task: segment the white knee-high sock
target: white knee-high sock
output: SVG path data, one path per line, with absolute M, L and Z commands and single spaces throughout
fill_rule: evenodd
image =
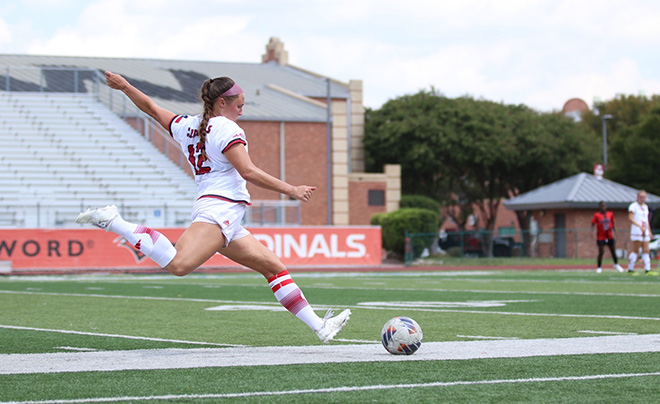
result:
M 650 271 L 651 265 L 650 253 L 643 253 L 642 256 L 642 258 L 644 266 L 645 271 Z
M 633 252 L 632 251 L 629 255 L 629 257 L 628 270 L 630 271 L 634 270 L 634 268 L 638 255 L 637 257 L 637 253 Z
M 176 254 L 176 249 L 169 240 L 159 232 L 144 226 L 134 224 L 126 221 L 118 215 L 108 226 L 108 230 L 113 232 L 123 237 L 137 249 L 154 261 L 163 268 L 169 264 Z
M 285 270 L 268 279 L 268 283 L 276 298 L 285 308 L 310 327 L 313 331 L 317 331 L 323 327 L 323 321 L 313 310 L 300 289 L 290 276 L 287 270 Z

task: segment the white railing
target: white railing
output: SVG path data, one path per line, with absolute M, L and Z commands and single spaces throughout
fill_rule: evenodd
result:
M 77 215 L 89 207 L 87 202 L 83 199 L 78 204 L 64 203 L 45 203 L 41 202 L 14 204 L 0 203 L 0 228 L 73 228 L 82 226 L 74 222 Z M 187 227 L 190 223 L 191 200 L 190 206 L 175 206 L 165 203 L 161 205 L 149 204 L 142 204 L 138 206 L 119 202 L 117 205 L 124 219 L 151 227 L 159 228 L 164 227 Z M 274 201 L 260 200 L 253 202 L 252 206 L 248 208 L 242 223 L 247 227 L 282 226 L 299 226 L 301 222 L 301 207 L 299 201 Z
M 4 80 L 0 80 L 0 91 L 12 92 L 65 93 L 86 94 L 92 96 L 126 121 L 139 133 L 173 162 L 192 177 L 192 172 L 177 144 L 161 126 L 141 111 L 122 93 L 107 87 L 102 71 L 94 69 L 49 67 L 0 66 L 0 77 L 4 72 Z M 33 204 L 14 204 L 2 203 L 0 210 L 0 227 L 26 227 L 43 228 L 74 227 L 78 226 L 74 221 L 77 214 L 85 206 L 82 200 L 80 206 L 64 206 L 37 202 Z M 299 201 L 277 200 L 257 200 L 249 207 L 244 220 L 245 226 L 298 226 L 301 222 L 301 206 Z M 122 217 L 155 227 L 186 226 L 189 222 L 189 206 L 186 210 L 166 205 L 160 206 L 121 206 Z

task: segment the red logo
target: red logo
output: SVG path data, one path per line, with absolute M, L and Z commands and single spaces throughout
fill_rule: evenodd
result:
M 140 243 L 140 242 L 137 243 L 135 249 L 131 244 L 127 242 L 127 240 L 123 237 L 117 237 L 114 241 L 118 246 L 123 247 L 130 251 L 138 264 L 148 257 L 143 253 L 137 249 Z
M 142 249 L 141 248 L 141 240 L 137 240 L 139 241 L 135 244 L 135 248 L 138 250 Z
M 226 220 L 223 222 L 223 225 L 228 226 L 230 225 L 230 222 Z

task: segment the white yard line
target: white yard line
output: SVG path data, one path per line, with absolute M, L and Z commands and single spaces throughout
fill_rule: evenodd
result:
M 650 373 L 606 374 L 576 376 L 515 379 L 476 380 L 472 381 L 437 382 L 410 384 L 403 384 L 356 386 L 350 386 L 330 388 L 295 390 L 249 392 L 239 393 L 209 394 L 168 395 L 154 396 L 135 396 L 55 400 L 8 402 L 0 402 L 0 404 L 79 404 L 109 402 L 168 400 L 192 400 L 260 397 L 311 394 L 320 394 L 397 389 L 409 389 L 462 386 L 509 384 L 536 383 L 561 382 L 597 380 L 660 376 L 660 372 L 652 372 Z
M 578 338 L 483 341 L 430 342 L 424 343 L 416 354 L 409 356 L 397 356 L 387 353 L 381 344 L 292 346 L 274 347 L 206 348 L 115 351 L 33 354 L 0 354 L 0 374 L 20 374 L 167 369 L 183 369 L 213 367 L 259 366 L 329 363 L 457 360 L 589 354 L 660 352 L 660 334 L 649 335 L 584 337 Z
M 239 303 L 244 304 L 255 304 L 280 306 L 279 302 L 240 302 L 229 300 L 201 299 L 164 297 L 142 296 L 116 295 L 73 293 L 36 292 L 16 291 L 8 291 L 0 290 L 0 293 L 13 294 L 41 295 L 48 296 L 61 296 L 78 297 L 101 298 L 136 300 L 174 301 L 181 301 L 207 303 L 226 303 L 235 304 Z
M 54 296 L 69 296 L 78 297 L 101 298 L 138 300 L 173 301 L 183 301 L 205 303 L 227 303 L 235 305 L 265 305 L 277 307 L 282 307 L 278 302 L 256 302 L 202 299 L 162 297 L 136 296 L 110 295 L 66 293 L 37 292 L 15 291 L 4 291 L 0 290 L 0 293 L 15 294 L 41 295 Z M 462 310 L 432 308 L 404 307 L 410 311 L 433 312 L 462 313 L 500 315 L 509 315 L 528 316 L 551 317 L 590 318 L 660 321 L 659 317 L 618 316 L 612 315 L 594 315 L 572 314 L 509 312 L 496 311 Z M 362 303 L 356 306 L 344 305 L 332 306 L 343 309 L 347 308 L 381 310 L 392 310 L 392 307 L 369 306 L 366 303 Z M 315 308 L 320 310 L 326 306 L 316 304 Z M 426 303 L 431 304 L 434 302 L 427 302 Z
M 515 340 L 520 339 L 515 337 L 513 338 L 504 337 L 486 336 L 479 336 L 461 335 L 457 335 L 458 338 L 464 338 L 482 340 Z
M 35 331 L 50 332 L 66 334 L 107 337 L 128 339 L 137 340 L 142 340 L 160 342 L 167 342 L 185 344 L 210 346 L 231 347 L 243 347 L 245 345 L 212 343 L 207 342 L 193 341 L 180 340 L 166 339 L 146 337 L 112 334 L 96 333 L 67 330 L 48 329 L 18 326 L 0 325 L 0 328 L 22 330 Z
M 610 335 L 638 335 L 637 333 L 619 332 L 598 331 L 590 330 L 582 330 L 576 332 L 580 333 L 589 334 Z

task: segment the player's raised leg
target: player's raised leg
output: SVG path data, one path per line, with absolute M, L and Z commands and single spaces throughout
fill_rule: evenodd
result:
M 146 255 L 160 266 L 165 267 L 171 262 L 177 252 L 175 248 L 169 240 L 159 232 L 150 228 L 124 221 L 115 205 L 110 205 L 103 208 L 91 208 L 82 213 L 76 218 L 76 222 L 82 224 L 88 223 L 100 228 L 117 234 L 123 237 L 137 249 Z

